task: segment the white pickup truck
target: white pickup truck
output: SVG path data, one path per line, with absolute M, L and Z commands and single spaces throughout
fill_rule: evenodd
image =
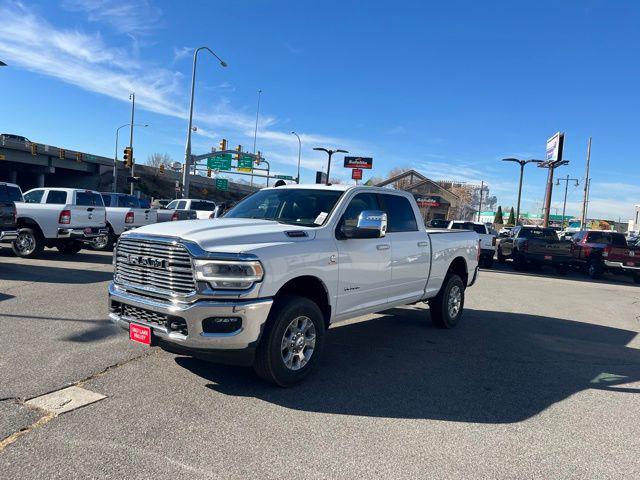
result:
M 495 253 L 496 255 L 497 236 L 497 232 L 490 226 L 480 222 L 466 221 L 451 221 L 448 227 L 449 229 L 460 230 L 469 230 L 474 231 L 479 235 L 481 252 L 480 253 L 480 263 L 483 268 L 491 268 L 493 264 Z
M 89 190 L 65 188 L 35 188 L 24 193 L 24 202 L 16 202 L 18 234 L 13 244 L 13 249 L 16 255 L 26 258 L 37 257 L 45 247 L 56 247 L 62 254 L 74 254 L 81 250 L 85 243 L 89 243 L 101 235 L 106 235 L 106 212 L 100 193 Z
M 216 207 L 216 203 L 208 200 L 190 199 L 176 199 L 169 203 L 166 208 L 168 210 L 192 210 L 196 211 L 197 219 L 205 219 L 214 218 L 214 212 Z
M 404 192 L 381 188 L 334 185 L 289 185 L 263 189 L 244 199 L 222 217 L 207 222 L 191 221 L 150 225 L 122 235 L 114 252 L 114 279 L 109 288 L 110 320 L 128 331 L 130 339 L 173 352 L 226 363 L 251 365 L 262 378 L 283 387 L 303 379 L 319 360 L 330 323 L 419 302 L 429 302 L 431 320 L 441 328 L 453 328 L 462 316 L 466 288 L 475 282 L 478 272 L 479 244 L 477 233 L 464 230 L 426 230 L 414 197 Z
M 155 223 L 158 221 L 158 210 L 149 208 L 141 208 L 139 199 L 132 195 L 117 193 L 103 193 L 101 194 L 106 210 L 106 226 L 108 230 L 108 235 L 97 237 L 92 244 L 93 248 L 99 250 L 111 250 L 119 237 L 124 231 L 130 230 L 138 227 Z

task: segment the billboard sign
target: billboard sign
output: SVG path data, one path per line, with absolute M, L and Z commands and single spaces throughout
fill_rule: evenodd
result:
M 441 204 L 439 200 L 439 198 L 433 197 L 417 197 L 416 201 L 419 207 L 439 207 Z
M 372 169 L 373 158 L 369 157 L 350 157 L 344 156 L 344 168 L 361 169 Z
M 562 158 L 562 154 L 564 137 L 563 133 L 558 132 L 547 140 L 546 147 L 545 161 L 556 161 Z
M 356 168 L 352 169 L 352 179 L 357 180 L 362 180 L 363 172 L 363 170 L 361 169 Z

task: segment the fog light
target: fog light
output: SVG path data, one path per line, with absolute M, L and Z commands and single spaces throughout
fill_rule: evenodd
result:
M 242 319 L 238 317 L 210 317 L 202 321 L 202 329 L 204 333 L 232 333 L 238 331 L 242 325 Z

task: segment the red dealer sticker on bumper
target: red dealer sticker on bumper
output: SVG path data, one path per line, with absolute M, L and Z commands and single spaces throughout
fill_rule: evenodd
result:
M 137 342 L 147 345 L 151 345 L 151 327 L 143 326 L 135 324 L 130 324 L 130 339 Z

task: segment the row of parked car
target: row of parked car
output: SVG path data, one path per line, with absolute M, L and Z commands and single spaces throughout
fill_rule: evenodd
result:
M 0 182 L 0 243 L 10 243 L 16 255 L 26 258 L 37 257 L 45 247 L 56 248 L 63 254 L 73 254 L 85 247 L 101 250 L 112 249 L 119 236 L 128 230 L 157 222 L 214 218 L 222 214 L 224 206 L 208 200 L 182 199 L 169 201 L 165 208 L 143 207 L 136 196 L 116 193 L 102 193 L 90 190 L 67 188 L 36 188 L 23 193 L 17 184 Z
M 505 237 L 500 239 L 497 249 L 497 260 L 502 263 L 511 258 L 515 269 L 522 270 L 531 267 L 552 266 L 559 274 L 564 275 L 571 269 L 581 270 L 594 279 L 601 278 L 605 272 L 631 276 L 636 283 L 640 283 L 640 245 L 628 243 L 624 234 L 612 231 L 586 230 L 576 232 L 567 239 L 560 239 L 554 229 L 531 226 L 516 226 Z

